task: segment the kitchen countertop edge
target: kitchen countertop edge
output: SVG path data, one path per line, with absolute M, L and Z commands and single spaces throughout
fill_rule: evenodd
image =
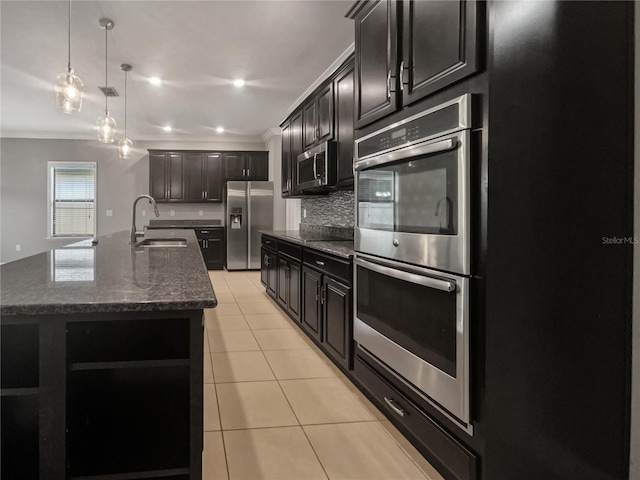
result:
M 346 239 L 343 241 L 308 241 L 306 242 L 298 239 L 294 236 L 297 231 L 275 230 L 260 230 L 260 233 L 266 235 L 288 242 L 303 246 L 304 248 L 311 249 L 330 254 L 347 259 L 352 259 L 354 255 L 354 242 Z

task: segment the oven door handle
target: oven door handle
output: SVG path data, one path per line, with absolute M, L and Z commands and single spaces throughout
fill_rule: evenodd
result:
M 368 159 L 355 162 L 354 169 L 357 171 L 376 166 L 412 157 L 443 152 L 454 149 L 457 146 L 458 140 L 451 138 L 446 140 L 434 142 L 429 142 L 425 144 L 418 144 L 390 152 Z
M 454 292 L 456 289 L 456 283 L 440 279 L 399 270 L 374 263 L 359 258 L 355 260 L 356 264 L 373 271 L 402 280 L 447 292 Z

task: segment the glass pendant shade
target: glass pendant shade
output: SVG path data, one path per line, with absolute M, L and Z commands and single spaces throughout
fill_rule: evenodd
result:
M 116 123 L 114 118 L 110 116 L 108 110 L 105 110 L 104 115 L 98 118 L 97 127 L 98 140 L 103 143 L 113 143 L 114 139 Z
M 60 111 L 67 114 L 80 111 L 82 106 L 83 94 L 83 82 L 78 76 L 74 75 L 73 69 L 71 67 L 67 73 L 62 73 L 57 76 L 56 95 L 57 106 Z
M 132 140 L 125 136 L 118 144 L 119 157 L 123 159 L 127 159 L 131 157 L 130 156 L 132 150 L 133 144 Z

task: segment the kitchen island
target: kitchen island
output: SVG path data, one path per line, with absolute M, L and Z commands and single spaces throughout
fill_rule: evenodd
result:
M 79 478 L 148 478 L 201 479 L 202 443 L 203 308 L 214 308 L 217 303 L 194 232 L 187 230 L 153 230 L 145 238 L 174 239 L 162 245 L 130 247 L 128 231 L 100 237 L 95 245 L 90 239 L 1 266 L 1 390 L 2 478 Z

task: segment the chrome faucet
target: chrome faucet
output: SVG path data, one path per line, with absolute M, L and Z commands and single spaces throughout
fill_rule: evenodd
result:
M 136 243 L 136 238 L 139 236 L 144 236 L 144 231 L 137 231 L 136 224 L 136 206 L 138 201 L 144 198 L 147 198 L 154 208 L 155 217 L 159 217 L 159 213 L 155 199 L 148 195 L 144 194 L 139 196 L 134 200 L 132 210 L 132 222 L 130 234 L 130 242 L 132 246 Z

